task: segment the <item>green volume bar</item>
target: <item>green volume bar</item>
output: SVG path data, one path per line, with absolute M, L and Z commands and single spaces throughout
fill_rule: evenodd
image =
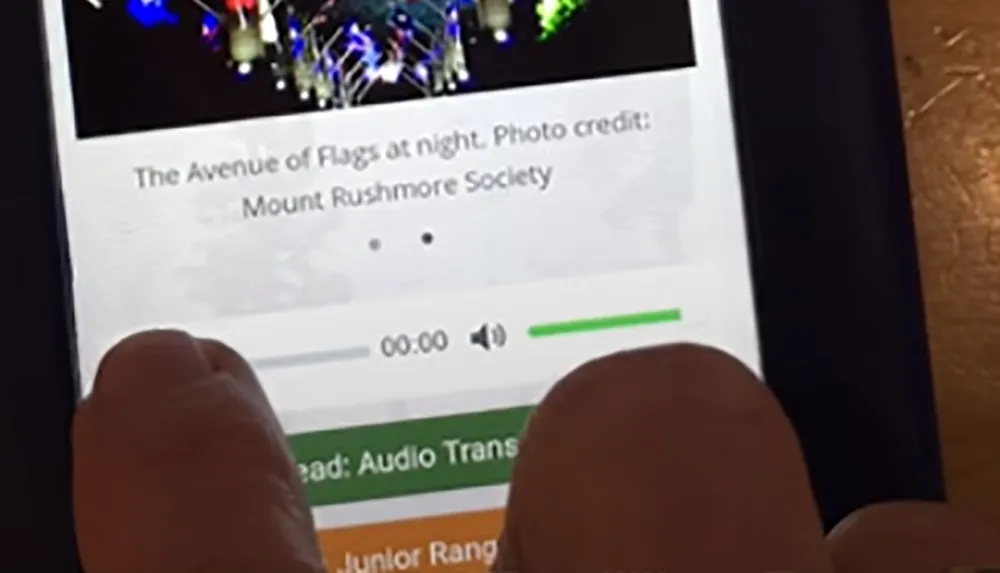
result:
M 681 308 L 674 308 L 629 314 L 613 315 L 533 325 L 528 328 L 528 335 L 533 338 L 541 338 L 585 333 L 606 330 L 637 327 L 664 323 L 679 322 L 682 318 Z

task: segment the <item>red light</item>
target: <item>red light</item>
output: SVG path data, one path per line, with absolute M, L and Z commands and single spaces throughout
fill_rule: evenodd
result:
M 256 0 L 226 0 L 226 7 L 229 12 L 236 13 L 242 11 L 252 12 L 256 11 L 258 5 Z

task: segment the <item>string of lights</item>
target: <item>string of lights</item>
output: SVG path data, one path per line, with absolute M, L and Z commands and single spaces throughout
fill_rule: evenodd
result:
M 187 0 L 195 3 L 203 14 L 199 35 L 209 50 L 220 55 L 238 76 L 247 76 L 264 68 L 272 76 L 275 90 L 286 91 L 323 109 L 344 109 L 364 104 L 366 95 L 378 84 L 407 83 L 428 98 L 458 90 L 473 79 L 466 61 L 466 43 L 484 34 L 500 45 L 511 41 L 512 0 L 325 0 L 318 9 L 298 10 L 295 0 L 222 0 L 223 6 L 211 6 L 211 0 Z M 554 35 L 585 0 L 539 0 L 535 8 L 542 40 Z M 127 0 L 127 9 L 134 20 L 147 27 L 180 25 L 180 18 L 167 3 L 174 0 Z M 101 0 L 86 0 L 102 10 Z

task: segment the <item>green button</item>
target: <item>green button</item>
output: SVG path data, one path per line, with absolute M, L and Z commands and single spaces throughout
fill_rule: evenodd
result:
M 320 506 L 507 483 L 518 446 L 518 439 L 532 408 L 520 407 L 476 413 L 315 432 L 290 436 L 289 440 L 311 505 Z

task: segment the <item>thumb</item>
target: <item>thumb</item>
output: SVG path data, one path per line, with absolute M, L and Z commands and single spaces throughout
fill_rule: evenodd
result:
M 979 571 L 1000 571 L 1000 535 L 975 518 L 945 504 L 916 502 L 894 502 L 875 505 L 859 510 L 846 518 L 828 535 L 828 545 L 838 573 L 975 573 Z
M 97 573 L 194 573 L 204 571 L 319 573 L 323 571 L 310 514 L 280 426 L 248 364 L 232 350 L 218 342 L 197 340 L 180 332 L 160 331 L 135 335 L 119 343 L 102 361 L 92 394 L 78 407 L 73 426 L 75 519 L 80 552 L 85 570 Z

